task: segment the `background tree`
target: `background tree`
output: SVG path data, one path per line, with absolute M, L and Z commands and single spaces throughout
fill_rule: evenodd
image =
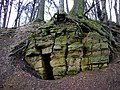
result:
M 113 4 L 112 0 L 108 0 L 109 6 L 109 10 L 110 14 L 109 12 L 110 16 L 109 14 L 110 19 L 108 20 L 112 21 L 112 11 L 111 13 L 112 9 L 112 4 Z
M 64 0 L 59 0 L 59 13 L 64 13 Z
M 11 13 L 13 2 L 13 0 L 11 0 L 10 3 L 10 9 L 8 17 L 7 23 L 6 27 L 8 27 L 9 22 Z
M 6 26 L 7 16 L 9 3 L 9 0 L 5 0 L 4 3 L 3 7 L 4 9 L 4 13 L 3 22 L 3 26 L 1 27 L 5 28 Z
M 0 3 L 0 28 L 2 24 L 1 20 L 2 18 L 2 8 L 4 4 L 4 0 L 1 0 Z
M 120 0 L 85 0 L 73 0 L 74 2 L 73 8 L 71 5 L 70 1 L 68 0 L 59 0 L 59 3 L 58 0 L 23 0 L 1 0 L 0 3 L 0 27 L 6 28 L 7 27 L 11 25 L 11 21 L 8 20 L 13 20 L 15 19 L 14 23 L 14 27 L 17 27 L 21 25 L 27 24 L 27 23 L 32 21 L 36 19 L 40 20 L 38 21 L 43 21 L 47 18 L 49 17 L 48 21 L 50 18 L 51 17 L 53 17 L 54 13 L 56 13 L 58 11 L 62 13 L 63 12 L 69 13 L 69 15 L 74 16 L 78 16 L 83 14 L 84 13 L 87 17 L 91 19 L 98 20 L 105 22 L 109 20 L 109 21 L 113 21 L 119 23 L 120 25 L 120 4 L 117 3 L 120 3 Z M 72 10 L 70 10 L 68 6 L 70 6 L 72 7 Z M 115 17 L 113 17 L 113 12 L 115 12 Z M 110 5 L 106 5 L 107 2 Z M 16 9 L 16 12 L 13 12 L 13 10 L 15 11 Z M 45 17 L 45 16 L 47 13 L 47 17 Z M 114 19 L 116 16 L 116 20 Z M 14 17 L 11 16 L 15 15 L 14 16 Z M 63 3 L 66 2 L 65 4 Z M 113 5 L 114 3 L 114 7 Z M 45 18 L 44 20 L 44 16 Z
M 21 14 L 20 9 L 22 5 L 22 4 L 21 0 L 19 0 L 17 10 L 17 16 L 15 20 L 15 24 L 14 27 L 15 27 L 19 26 L 18 21 L 18 19 L 20 23 L 20 16 Z
M 74 0 L 74 4 L 72 10 L 70 11 L 70 15 L 73 16 L 78 16 L 83 14 L 84 8 L 84 0 Z
M 116 20 L 117 24 L 119 21 L 118 20 L 118 16 L 117 7 L 118 3 L 117 5 L 117 0 L 115 0 L 114 8 L 115 10 Z
M 33 0 L 32 9 L 32 10 L 30 18 L 30 22 L 34 20 L 35 16 L 35 10 L 36 0 Z
M 106 0 L 101 0 L 102 8 L 102 14 L 103 22 L 107 22 L 108 19 L 106 7 Z
M 67 14 L 69 12 L 68 1 L 69 0 L 66 0 L 66 8 Z
M 39 7 L 38 8 L 38 12 L 37 19 L 40 21 L 44 21 L 44 12 L 45 8 L 44 10 L 45 6 L 45 0 L 40 0 Z
M 119 26 L 120 24 L 120 0 L 119 1 Z

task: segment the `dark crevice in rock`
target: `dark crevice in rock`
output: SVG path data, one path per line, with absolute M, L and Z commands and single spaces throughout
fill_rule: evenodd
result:
M 45 79 L 48 80 L 54 80 L 53 71 L 53 69 L 50 64 L 51 59 L 50 56 L 52 54 L 46 54 L 42 55 L 43 67 L 44 65 L 45 73 Z
M 68 67 L 67 61 L 66 58 L 67 60 L 68 50 L 68 43 L 66 43 L 66 47 L 65 54 L 65 60 L 66 70 L 65 75 L 67 75 Z
M 83 46 L 83 56 L 84 58 L 87 52 L 87 47 Z
M 32 53 L 29 55 L 26 56 L 29 57 L 39 56 L 39 54 Z
M 108 46 L 110 50 L 109 60 L 108 64 L 109 63 L 113 60 L 114 57 L 115 59 L 115 54 L 113 50 L 112 50 L 110 46 Z
M 53 38 L 53 40 L 52 51 L 53 52 L 55 44 L 56 36 L 57 38 L 57 34 L 56 32 Z
M 81 26 L 80 24 L 81 30 L 82 28 L 83 33 L 90 33 L 88 32 L 92 31 L 89 26 L 85 25 L 87 24 L 82 24 Z

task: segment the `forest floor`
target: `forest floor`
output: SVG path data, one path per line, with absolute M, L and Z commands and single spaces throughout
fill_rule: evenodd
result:
M 10 59 L 9 54 L 10 48 L 12 44 L 13 46 L 14 41 L 15 41 L 13 37 L 15 36 L 15 33 L 11 32 L 7 33 L 6 32 L 2 32 L 1 34 L 0 32 L 0 90 L 120 90 L 120 53 L 118 53 L 119 55 L 110 63 L 108 67 L 102 70 L 98 71 L 92 71 L 80 72 L 78 75 L 70 77 L 65 77 L 61 79 L 57 80 L 42 80 L 38 78 L 23 70 L 22 69 L 20 64 L 22 64 L 22 62 L 19 62 L 24 58 L 20 57 L 18 57 L 14 60 L 16 61 L 13 63 L 13 60 Z M 17 38 L 18 42 L 20 41 Z M 15 65 L 13 64 L 15 63 L 16 63 Z

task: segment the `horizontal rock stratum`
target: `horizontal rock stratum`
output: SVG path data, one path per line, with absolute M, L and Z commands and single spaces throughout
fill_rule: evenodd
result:
M 26 60 L 28 64 L 38 72 L 42 79 L 57 79 L 70 75 L 70 76 L 75 75 L 82 71 L 93 70 L 97 70 L 103 68 L 107 66 L 109 62 L 110 50 L 108 46 L 108 40 L 105 36 L 101 35 L 97 32 L 96 28 L 90 27 L 91 26 L 87 26 L 82 22 L 74 22 L 67 20 L 69 21 L 67 21 L 63 23 L 58 23 L 56 24 L 49 22 L 49 24 L 43 25 L 43 26 L 39 28 L 39 30 L 32 35 L 29 40 L 29 44 L 26 50 L 25 60 Z

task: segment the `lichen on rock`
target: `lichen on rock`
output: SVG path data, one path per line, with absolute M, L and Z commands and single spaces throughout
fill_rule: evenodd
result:
M 61 78 L 67 75 L 75 75 L 79 73 L 80 71 L 93 70 L 99 69 L 103 68 L 107 66 L 109 62 L 110 48 L 109 50 L 108 38 L 100 34 L 96 29 L 99 29 L 100 26 L 101 29 L 102 25 L 98 24 L 99 27 L 97 28 L 96 27 L 96 26 L 92 24 L 91 28 L 89 25 L 91 22 L 87 21 L 89 20 L 83 22 L 83 21 L 75 23 L 76 22 L 72 20 L 68 20 L 68 21 L 61 23 L 54 24 L 52 23 L 45 25 L 44 25 L 41 27 L 39 29 L 35 34 L 31 36 L 29 45 L 28 46 L 26 50 L 25 60 L 36 70 L 43 79 L 56 79 Z M 89 24 L 86 26 L 90 28 L 87 28 L 85 26 L 85 22 L 89 22 Z M 101 31 L 100 31 L 100 32 L 104 33 Z M 93 29 L 94 29 L 96 30 L 92 30 Z

